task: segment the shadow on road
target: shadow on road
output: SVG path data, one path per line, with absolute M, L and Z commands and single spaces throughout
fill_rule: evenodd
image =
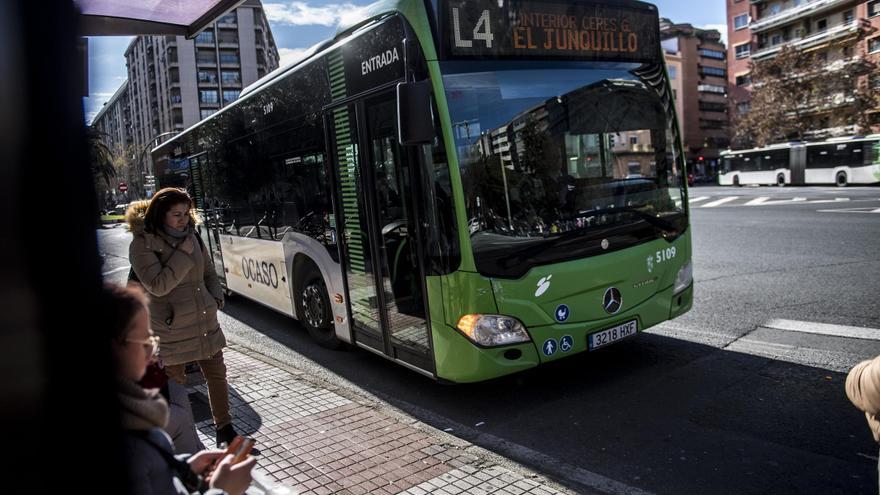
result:
M 877 489 L 877 446 L 872 440 L 863 415 L 852 407 L 844 394 L 844 374 L 724 350 L 657 335 L 643 334 L 638 338 L 592 354 L 583 354 L 526 372 L 480 384 L 443 386 L 363 350 L 329 351 L 313 344 L 295 321 L 238 296 L 229 301 L 224 312 L 275 340 L 438 429 L 452 428 L 452 433 L 540 470 L 529 453 L 534 452 L 654 493 L 822 493 L 875 493 Z M 575 489 L 583 488 L 570 479 L 560 479 Z

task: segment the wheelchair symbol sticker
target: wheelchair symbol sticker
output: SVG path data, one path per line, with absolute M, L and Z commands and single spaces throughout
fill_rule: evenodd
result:
M 559 347 L 562 352 L 568 352 L 572 349 L 573 345 L 573 336 L 567 335 L 561 338 L 559 343 Z

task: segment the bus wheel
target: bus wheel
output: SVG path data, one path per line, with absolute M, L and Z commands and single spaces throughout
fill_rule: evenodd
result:
M 841 172 L 837 174 L 836 179 L 836 185 L 839 187 L 846 187 L 848 184 L 848 180 L 847 175 L 845 172 Z
M 297 296 L 295 301 L 297 317 L 312 338 L 322 347 L 333 349 L 339 348 L 341 344 L 335 333 L 329 296 L 321 273 L 314 265 L 308 264 L 302 274 L 296 292 Z
M 782 187 L 786 186 L 785 185 L 785 177 L 783 174 L 779 174 L 777 177 L 777 186 Z
M 740 181 L 739 176 L 735 176 L 733 179 L 733 185 L 737 187 L 740 187 Z

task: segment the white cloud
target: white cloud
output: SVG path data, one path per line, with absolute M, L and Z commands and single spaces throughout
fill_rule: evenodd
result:
M 287 66 L 287 65 L 302 59 L 305 54 L 308 50 L 308 48 L 279 48 L 280 64 L 281 67 Z
M 313 6 L 301 1 L 292 1 L 285 3 L 264 3 L 265 12 L 270 22 L 286 25 L 293 25 L 297 26 L 310 25 L 335 26 L 341 21 L 360 17 L 360 12 L 363 8 L 350 3 L 340 4 L 329 4 L 321 6 Z
M 728 44 L 728 28 L 727 24 L 707 24 L 709 25 L 700 26 L 701 29 L 712 30 L 712 29 L 717 30 L 721 33 L 722 38 L 721 39 L 723 43 L 727 46 Z

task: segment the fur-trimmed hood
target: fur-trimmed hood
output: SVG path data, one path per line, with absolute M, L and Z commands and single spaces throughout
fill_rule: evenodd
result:
M 145 216 L 147 209 L 150 204 L 150 200 L 139 200 L 131 203 L 125 213 L 125 219 L 129 231 L 134 235 L 141 235 L 145 233 Z M 201 220 L 191 208 L 190 215 L 193 226 L 201 224 Z

